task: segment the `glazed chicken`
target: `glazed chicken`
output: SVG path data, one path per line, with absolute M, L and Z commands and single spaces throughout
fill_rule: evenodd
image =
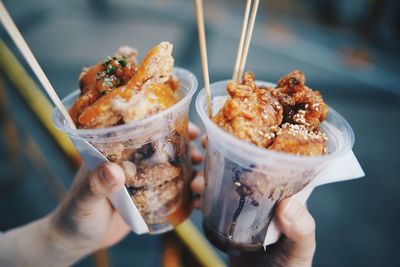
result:
M 79 78 L 79 86 L 81 91 L 80 95 L 75 102 L 70 111 L 70 114 L 75 123 L 79 125 L 79 117 L 86 108 L 98 100 L 102 96 L 108 92 L 119 86 L 125 85 L 133 76 L 137 69 L 136 60 L 137 51 L 127 47 L 121 47 L 118 51 L 115 56 L 111 58 L 109 57 L 105 60 L 89 68 L 84 69 Z
M 244 73 L 242 84 L 228 83 L 227 88 L 229 97 L 222 108 L 212 120 L 224 130 L 245 141 L 261 147 L 293 154 L 313 156 L 322 155 L 326 152 L 326 136 L 319 128 L 319 124 L 327 117 L 327 107 L 318 91 L 313 91 L 305 85 L 304 75 L 299 71 L 293 71 L 279 80 L 276 88 L 259 87 L 255 84 L 254 75 L 250 72 Z
M 270 88 L 258 88 L 254 81 L 254 76 L 250 71 L 244 74 L 242 85 L 230 81 L 227 86 L 227 90 L 230 96 L 227 100 L 224 106 L 213 119 L 222 129 L 245 141 L 249 142 L 261 147 L 267 147 L 272 143 L 274 134 L 277 129 L 277 126 L 281 124 L 283 119 L 283 110 L 282 105 L 272 96 Z
M 172 44 L 166 42 L 162 42 L 157 46 L 150 50 L 139 66 L 136 62 L 136 50 L 126 47 L 121 48 L 115 56 L 107 59 L 103 62 L 93 66 L 82 73 L 80 77 L 80 85 L 81 93 L 70 110 L 70 113 L 78 128 L 103 128 L 130 122 L 150 116 L 175 104 L 178 99 L 175 92 L 179 86 L 178 81 L 172 77 L 172 70 L 174 61 L 172 55 Z
M 304 74 L 297 70 L 296 70 L 281 78 L 278 82 L 276 90 L 271 91 L 273 94 L 284 107 L 284 118 L 283 122 L 286 122 L 294 124 L 301 124 L 310 129 L 318 128 L 319 124 L 326 118 L 328 112 L 326 104 L 323 101 L 321 94 L 317 91 L 312 90 L 305 85 L 305 79 Z

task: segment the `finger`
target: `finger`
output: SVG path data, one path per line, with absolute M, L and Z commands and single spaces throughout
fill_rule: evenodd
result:
M 203 148 L 205 148 L 207 143 L 207 136 L 205 135 L 203 135 L 201 139 L 201 144 Z
M 203 171 L 199 171 L 196 176 L 193 180 L 191 184 L 191 188 L 194 193 L 201 194 L 203 193 L 205 186 L 204 172 Z
M 124 221 L 118 213 L 117 216 L 113 216 L 111 220 L 112 220 L 108 229 L 108 233 L 113 233 L 110 237 L 106 239 L 101 243 L 100 243 L 98 247 L 101 248 L 110 247 L 116 244 L 132 230 Z
M 196 197 L 193 201 L 193 208 L 198 209 L 201 207 L 201 199 L 200 197 Z
M 279 229 L 283 233 L 285 237 L 282 241 L 287 252 L 287 258 L 293 262 L 300 262 L 311 267 L 312 260 L 315 250 L 315 221 L 308 211 L 305 206 L 293 198 L 289 198 L 282 201 L 278 206 L 276 212 L 276 216 Z
M 194 140 L 199 136 L 200 132 L 200 130 L 198 126 L 191 122 L 189 122 L 189 132 L 190 140 Z
M 198 164 L 202 162 L 203 160 L 203 156 L 199 151 L 194 144 L 190 144 L 190 158 L 193 164 Z
M 80 191 L 79 198 L 81 199 L 79 207 L 89 209 L 95 206 L 100 202 L 113 193 L 124 187 L 125 177 L 123 170 L 116 163 L 107 162 L 101 166 L 91 173 L 89 175 L 85 181 L 84 185 Z

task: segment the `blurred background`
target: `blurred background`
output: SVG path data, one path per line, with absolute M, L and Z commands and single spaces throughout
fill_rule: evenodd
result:
M 397 249 L 400 236 L 400 177 L 399 173 L 400 91 L 400 2 L 396 0 L 303 0 L 262 0 L 260 6 L 246 69 L 254 71 L 258 79 L 273 81 L 296 68 L 304 72 L 310 87 L 321 91 L 327 103 L 341 113 L 353 127 L 356 137 L 354 151 L 366 173 L 365 179 L 323 186 L 315 190 L 308 203 L 317 224 L 317 247 L 314 266 L 400 266 L 400 255 Z M 141 56 L 160 41 L 167 40 L 174 44 L 175 65 L 189 69 L 196 74 L 202 87 L 202 79 L 193 2 L 185 0 L 68 0 L 7 0 L 3 1 L 61 98 L 78 87 L 78 77 L 83 67 L 89 66 L 110 55 L 122 44 L 137 47 Z M 26 223 L 48 213 L 56 207 L 64 189 L 69 187 L 77 167 L 62 151 L 28 105 L 36 100 L 34 95 L 27 99 L 18 89 L 20 81 L 26 80 L 21 73 L 10 77 L 10 65 L 2 53 L 0 72 L 0 215 L 0 232 Z M 210 74 L 211 82 L 230 78 L 232 72 L 242 20 L 244 1 L 234 0 L 204 1 Z M 132 234 L 109 251 L 108 260 L 112 266 L 169 266 L 165 255 L 170 239 L 174 240 L 173 234 L 161 236 L 136 236 Z M 26 67 L 25 63 L 1 26 L 0 38 Z M 190 258 L 190 253 L 185 253 L 186 248 L 176 240 L 171 242 L 180 248 L 182 258 Z M 200 230 L 201 214 L 196 210 L 191 217 Z M 75 266 L 92 266 L 96 261 L 88 257 Z M 182 260 L 183 266 L 197 266 L 194 259 Z M 190 115 L 193 121 L 201 124 L 193 107 Z M 103 261 L 97 257 L 97 265 Z

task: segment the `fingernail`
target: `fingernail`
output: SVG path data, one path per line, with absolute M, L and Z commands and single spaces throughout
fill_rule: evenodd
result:
M 202 155 L 199 151 L 195 150 L 193 152 L 193 157 L 198 159 L 202 159 L 203 157 L 203 153 Z
M 287 223 L 291 223 L 295 217 L 299 214 L 301 210 L 301 206 L 296 200 L 290 199 L 289 200 L 285 207 L 283 211 L 283 216 L 285 220 Z
M 100 170 L 100 178 L 107 183 L 110 187 L 116 184 L 113 174 L 112 167 L 110 164 L 105 164 Z
M 198 132 L 200 132 L 200 128 L 195 124 L 191 122 L 190 121 L 190 126 L 189 126 L 191 130 Z

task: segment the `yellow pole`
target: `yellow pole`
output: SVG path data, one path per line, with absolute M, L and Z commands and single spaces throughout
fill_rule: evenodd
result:
M 16 58 L 5 44 L 0 39 L 0 68 L 12 83 L 28 104 L 38 118 L 67 156 L 77 163 L 80 161 L 80 157 L 72 143 L 68 137 L 57 129 L 52 125 L 51 116 L 53 108 L 47 99 Z
M 51 118 L 52 107 L 47 99 L 43 94 L 6 45 L 0 39 L 0 69 L 4 72 L 15 87 L 24 98 L 36 115 L 64 152 L 69 157 L 76 162 L 80 161 L 79 155 L 72 143 L 66 135 L 59 131 L 52 125 Z M 225 266 L 224 262 L 219 257 L 209 243 L 189 219 L 177 226 L 175 231 L 179 238 L 185 243 L 196 258 L 206 267 L 216 267 Z
M 221 267 L 226 266 L 222 259 L 220 258 L 210 244 L 199 231 L 189 218 L 180 224 L 175 228 L 175 232 L 185 244 L 202 265 L 206 267 Z

